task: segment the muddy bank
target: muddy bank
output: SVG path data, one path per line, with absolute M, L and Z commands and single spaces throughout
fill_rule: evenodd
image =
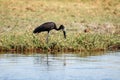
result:
M 108 51 L 119 51 L 120 49 L 120 45 L 112 45 L 106 48 L 102 48 L 88 49 L 90 50 L 86 49 L 82 49 L 78 48 L 77 49 L 73 48 L 63 48 L 59 49 L 61 48 L 51 49 L 52 48 L 45 49 L 39 48 L 35 48 L 23 49 L 25 48 L 21 49 L 22 48 L 10 49 L 0 48 L 0 52 L 6 52 L 19 53 L 38 53 L 51 52 L 55 53 L 60 52 L 95 52 Z

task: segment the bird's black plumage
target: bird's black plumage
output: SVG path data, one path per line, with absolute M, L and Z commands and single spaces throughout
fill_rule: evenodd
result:
M 45 31 L 49 31 L 56 28 L 56 27 L 55 23 L 51 22 L 47 22 L 45 23 L 44 23 L 36 28 L 35 29 L 33 32 L 34 33 L 39 33 Z
M 48 39 L 49 33 L 50 31 L 54 29 L 58 31 L 58 30 L 62 30 L 64 35 L 64 38 L 66 38 L 66 34 L 65 27 L 62 25 L 61 24 L 59 28 L 58 29 L 55 23 L 53 22 L 48 22 L 41 24 L 41 25 L 34 29 L 33 33 L 39 33 L 45 31 L 47 31 L 48 32 L 47 41 L 48 43 Z

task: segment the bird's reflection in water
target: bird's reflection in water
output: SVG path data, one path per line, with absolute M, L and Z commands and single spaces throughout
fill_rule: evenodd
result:
M 68 61 L 70 61 L 70 58 L 72 61 L 72 58 L 76 57 L 80 58 L 84 58 L 90 56 L 97 56 L 106 54 L 103 52 L 96 53 L 92 52 L 80 53 L 74 54 L 76 53 L 68 53 L 70 54 L 61 53 L 63 54 L 54 52 L 48 53 L 48 52 L 44 54 L 39 54 L 34 57 L 34 64 L 47 65 L 48 66 L 57 65 L 55 64 L 66 66 Z M 57 62 L 59 63 L 56 63 Z
M 40 64 L 49 66 L 53 65 L 56 60 L 57 61 L 58 61 L 62 64 L 60 65 L 66 66 L 66 54 L 65 56 L 63 52 L 63 54 L 59 54 L 54 52 L 50 52 L 52 53 L 40 54 L 36 55 L 34 58 L 34 64 L 38 64 L 42 65 Z M 53 64 L 52 64 L 52 63 L 53 63 Z

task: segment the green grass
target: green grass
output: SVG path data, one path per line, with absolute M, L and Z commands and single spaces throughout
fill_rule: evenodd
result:
M 109 45 L 110 46 L 115 45 L 120 45 L 120 34 L 119 36 L 120 30 L 120 17 L 119 19 L 120 13 L 120 3 L 119 5 L 120 0 L 88 0 L 38 0 L 0 0 L 0 49 L 3 50 L 8 50 L 12 49 L 19 50 L 33 49 L 52 50 L 54 49 L 59 50 L 86 50 L 103 49 L 107 49 Z M 67 30 L 67 39 L 64 39 L 63 36 L 62 32 L 52 31 L 51 31 L 49 39 L 50 40 L 48 44 L 46 44 L 46 37 L 47 33 L 41 33 L 38 35 L 33 34 L 32 32 L 34 28 L 47 21 L 51 21 L 55 22 L 58 26 L 61 24 L 65 25 L 65 26 Z M 105 28 L 102 26 L 109 26 L 104 24 L 109 24 L 115 28 L 112 28 L 114 32 L 114 34 L 110 34 L 102 33 L 104 34 L 99 34 L 94 31 L 94 27 Z M 93 33 L 84 33 L 84 29 L 87 29 L 85 28 L 90 28 L 92 32 Z
M 120 45 L 120 35 L 111 35 L 95 34 L 80 34 L 76 36 L 71 37 L 69 34 L 67 37 L 67 39 L 63 39 L 63 37 L 61 37 L 62 34 L 59 35 L 54 38 L 54 35 L 51 35 L 51 37 L 49 37 L 49 43 L 47 44 L 44 37 L 42 36 L 45 34 L 37 35 L 25 33 L 23 37 L 23 35 L 17 35 L 19 36 L 13 35 L 5 35 L 0 38 L 2 38 L 1 41 L 1 45 L 0 45 L 3 49 L 4 50 L 8 50 L 12 49 L 20 51 L 22 51 L 20 50 L 25 51 L 27 49 L 39 49 L 37 48 L 44 50 L 48 50 L 53 51 L 51 50 L 62 51 L 78 51 L 83 50 L 81 51 L 100 50 L 107 50 L 109 46 L 116 45 Z M 41 38 L 42 37 L 44 38 Z

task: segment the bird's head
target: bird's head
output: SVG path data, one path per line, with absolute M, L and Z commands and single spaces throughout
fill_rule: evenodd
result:
M 64 26 L 62 25 L 61 24 L 59 28 L 63 31 L 64 37 L 66 40 L 66 30 Z

